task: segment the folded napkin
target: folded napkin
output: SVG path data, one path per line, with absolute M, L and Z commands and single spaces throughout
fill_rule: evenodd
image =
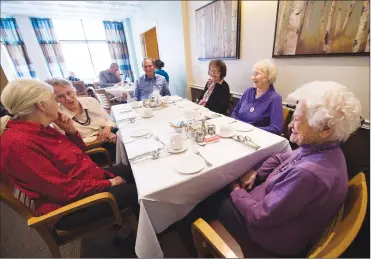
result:
M 129 160 L 137 156 L 141 155 L 145 153 L 150 152 L 163 147 L 161 143 L 153 139 L 139 139 L 139 140 L 126 144 L 125 143 L 125 147 L 127 154 Z
M 120 122 L 119 121 L 127 119 L 131 117 L 137 117 L 140 115 L 136 112 L 134 111 L 130 111 L 128 112 L 118 112 L 115 114 L 115 118 L 116 122 Z

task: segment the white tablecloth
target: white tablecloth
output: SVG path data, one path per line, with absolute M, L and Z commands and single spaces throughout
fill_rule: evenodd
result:
M 157 238 L 156 234 L 162 232 L 172 224 L 186 216 L 197 204 L 210 195 L 221 189 L 247 172 L 252 166 L 274 154 L 291 150 L 289 143 L 286 139 L 256 128 L 252 131 L 240 133 L 250 136 L 252 140 L 263 148 L 255 152 L 246 146 L 231 139 L 222 139 L 218 142 L 201 147 L 195 144 L 194 140 L 187 139 L 185 143 L 189 148 L 185 153 L 169 155 L 164 148 L 158 160 L 147 160 L 141 163 L 132 164 L 132 168 L 137 187 L 140 206 L 140 212 L 138 230 L 135 250 L 138 258 L 157 257 L 164 257 Z M 154 135 L 167 144 L 175 128 L 169 127 L 169 121 L 175 118 L 181 118 L 186 109 L 200 107 L 186 100 L 155 111 L 155 115 L 151 118 L 146 119 L 142 118 L 133 123 L 127 122 L 119 123 L 119 139 L 125 143 L 133 139 L 129 136 L 133 130 L 146 128 L 151 130 Z M 191 147 L 196 145 L 206 159 L 214 165 L 210 167 L 205 167 L 201 172 L 191 175 L 183 175 L 175 171 L 174 167 L 182 157 L 191 152 Z M 128 162 L 124 146 L 117 143 L 117 161 L 127 164 Z M 224 123 L 231 118 L 223 117 L 210 120 L 218 128 L 221 123 Z M 120 110 L 127 109 L 129 104 L 112 106 L 113 114 L 118 114 Z M 132 142 L 125 145 L 131 145 L 137 142 Z

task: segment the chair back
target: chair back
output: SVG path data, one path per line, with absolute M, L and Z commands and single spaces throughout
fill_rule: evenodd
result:
M 31 201 L 22 193 L 13 186 L 4 174 L 0 173 L 1 177 L 0 178 L 0 200 L 2 201 L 11 208 L 15 211 L 21 216 L 27 220 L 30 218 L 35 216 L 35 213 L 28 207 L 24 204 L 26 203 L 30 204 Z
M 361 172 L 354 177 L 348 184 L 348 193 L 343 207 L 330 225 L 328 229 L 324 232 L 322 236 L 309 254 L 307 258 L 339 258 L 351 244 L 360 230 L 366 214 L 368 196 L 365 175 Z
M 104 109 L 109 110 L 110 110 L 111 107 L 111 103 L 109 98 L 105 90 L 106 89 L 93 89 L 95 95 L 100 103 Z
M 78 96 L 88 96 L 87 88 L 83 81 L 73 81 L 71 82 L 74 87 L 76 90 Z
M 234 104 L 233 99 L 233 95 L 231 94 L 230 93 L 229 102 L 227 113 L 227 116 L 231 116 L 231 115 L 233 111 L 233 106 Z

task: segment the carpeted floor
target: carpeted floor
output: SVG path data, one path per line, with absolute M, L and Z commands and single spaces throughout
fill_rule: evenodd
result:
M 40 258 L 51 257 L 49 250 L 37 232 L 29 228 L 21 217 L 6 205 L 0 202 L 0 254 L 1 258 L 8 257 Z M 128 258 L 136 257 L 133 246 L 127 245 L 122 242 L 115 239 L 116 230 L 112 228 L 98 231 L 87 237 L 62 246 L 60 249 L 62 257 L 75 258 L 98 258 L 105 257 Z M 160 235 L 160 241 L 165 257 L 181 258 L 192 257 L 183 244 L 177 231 L 171 229 Z

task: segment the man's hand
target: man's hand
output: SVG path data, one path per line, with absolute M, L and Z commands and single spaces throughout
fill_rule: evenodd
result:
M 120 185 L 121 184 L 125 183 L 125 181 L 122 177 L 118 176 L 115 177 L 111 179 L 108 180 L 111 182 L 111 187 Z
M 107 126 L 105 127 L 99 131 L 97 136 L 97 140 L 102 141 L 109 140 L 109 137 L 111 133 L 111 127 Z
M 256 176 L 257 173 L 255 171 L 251 170 L 247 173 L 247 174 L 240 178 L 240 183 L 242 188 L 246 188 L 250 190 L 253 186 L 255 182 Z
M 77 130 L 72 119 L 65 115 L 59 112 L 58 113 L 58 118 L 55 122 L 56 125 L 60 128 L 67 134 L 68 134 L 72 135 L 77 133 Z

